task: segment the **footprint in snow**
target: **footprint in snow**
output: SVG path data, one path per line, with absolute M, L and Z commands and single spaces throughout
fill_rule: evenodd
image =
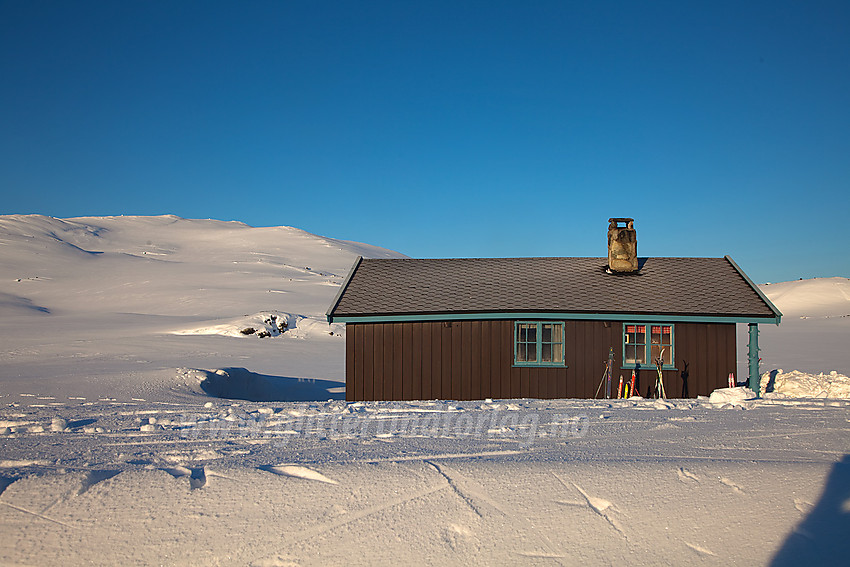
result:
M 812 503 L 799 499 L 794 499 L 794 505 L 797 510 L 803 514 L 808 514 L 812 509 L 814 507 Z
M 268 472 L 282 476 L 312 480 L 335 485 L 339 482 L 329 478 L 316 471 L 303 466 L 293 465 L 273 465 L 271 466 L 263 466 L 259 468 Z
M 192 469 L 190 476 L 190 488 L 191 490 L 203 488 L 207 482 L 207 477 L 206 472 L 204 467 L 200 467 L 198 468 Z
M 716 553 L 704 547 L 694 544 L 685 541 L 685 545 L 696 552 L 703 555 L 716 556 Z
M 192 473 L 191 469 L 179 465 L 174 467 L 165 468 L 161 469 L 166 472 L 172 476 L 176 478 L 180 478 L 186 476 L 190 476 Z
M 680 467 L 677 471 L 677 474 L 680 481 L 685 482 L 689 480 L 699 483 L 700 481 L 699 477 L 695 474 L 691 472 L 684 468 Z
M 590 496 L 580 487 L 576 484 L 572 483 L 575 488 L 580 492 L 587 502 L 590 507 L 596 512 L 602 516 L 606 510 L 612 507 L 612 503 L 609 501 L 601 498 Z
M 739 486 L 729 479 L 725 477 L 721 477 L 720 480 L 721 483 L 733 489 L 733 492 L 740 494 L 744 493 L 743 489 Z
M 99 483 L 114 477 L 121 473 L 121 470 L 91 470 L 83 478 L 81 482 L 81 486 L 77 493 L 78 496 L 83 494 Z

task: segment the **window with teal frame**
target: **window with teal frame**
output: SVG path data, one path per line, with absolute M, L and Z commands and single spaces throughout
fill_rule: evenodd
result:
M 670 324 L 640 323 L 624 323 L 623 328 L 623 368 L 655 367 L 656 360 L 660 358 L 664 369 L 674 369 L 674 354 L 675 340 L 674 325 Z
M 560 322 L 530 322 L 520 321 L 515 323 L 515 333 L 514 366 L 565 366 L 564 355 L 564 324 Z

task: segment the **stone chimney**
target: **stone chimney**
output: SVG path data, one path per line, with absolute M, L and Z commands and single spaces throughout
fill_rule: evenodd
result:
M 639 269 L 637 252 L 636 232 L 633 225 L 635 220 L 631 218 L 610 218 L 608 232 L 608 261 L 609 271 L 617 273 L 634 273 Z M 626 226 L 619 226 L 622 222 Z

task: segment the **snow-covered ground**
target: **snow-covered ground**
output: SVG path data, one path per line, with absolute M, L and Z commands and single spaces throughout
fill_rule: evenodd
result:
M 846 564 L 843 540 L 850 531 L 850 401 L 841 398 L 848 370 L 848 279 L 838 278 L 771 284 L 763 288 L 785 314 L 781 328 L 761 327 L 765 398 L 753 401 L 742 388 L 718 392 L 709 400 L 484 400 L 476 402 L 345 403 L 343 383 L 344 327 L 327 325 L 323 315 L 356 256 L 393 257 L 392 251 L 312 235 L 293 228 L 252 228 L 242 224 L 163 217 L 119 217 L 58 220 L 39 216 L 0 216 L 0 563 L 16 565 L 138 564 L 143 565 L 508 564 L 553 565 L 596 564 Z

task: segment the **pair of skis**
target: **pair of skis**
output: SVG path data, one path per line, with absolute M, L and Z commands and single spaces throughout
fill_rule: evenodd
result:
M 634 370 L 632 370 L 631 381 L 624 383 L 624 379 L 621 374 L 620 377 L 617 399 L 626 399 L 632 396 L 636 395 L 636 375 Z
M 658 357 L 655 361 L 657 371 L 656 390 L 656 394 L 658 398 L 665 399 L 666 395 L 663 382 L 663 377 L 662 373 L 664 349 L 661 349 Z

